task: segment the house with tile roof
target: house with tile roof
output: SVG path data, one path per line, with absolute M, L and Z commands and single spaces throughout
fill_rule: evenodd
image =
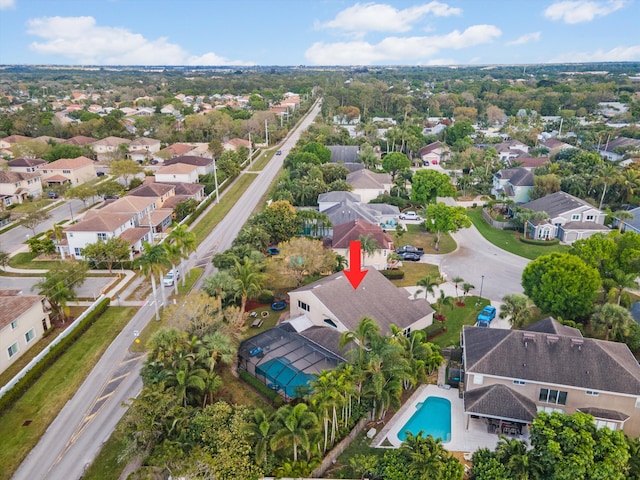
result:
M 86 157 L 82 156 L 77 158 L 65 159 L 60 159 L 41 166 L 40 169 L 43 184 L 50 186 L 55 185 L 60 185 L 68 183 L 72 186 L 76 186 L 96 178 L 96 172 L 94 162 Z
M 415 299 L 403 288 L 398 288 L 378 271 L 368 267 L 367 273 L 358 288 L 354 290 L 342 271 L 289 292 L 291 319 L 304 316 L 309 321 L 309 325 L 337 330 L 339 332 L 354 331 L 363 317 L 370 317 L 375 320 L 383 334 L 390 334 L 392 324 L 401 329 L 408 335 L 412 330 L 423 329 L 432 324 L 434 310 L 425 298 Z
M 511 201 L 517 204 L 525 203 L 530 200 L 530 195 L 534 186 L 534 174 L 529 170 L 522 167 L 507 169 L 501 169 L 493 175 L 493 186 L 491 192 L 497 198 L 503 198 Z
M 437 141 L 423 147 L 419 150 L 418 155 L 421 159 L 425 167 L 431 164 L 437 165 L 448 159 L 450 155 L 450 149 L 447 145 L 439 141 Z
M 390 193 L 392 184 L 391 177 L 388 173 L 376 173 L 366 169 L 362 169 L 348 174 L 346 180 L 353 188 L 352 193 L 359 195 L 363 203 L 367 203 L 376 198 L 381 194 Z
M 21 203 L 25 202 L 29 197 L 38 197 L 42 195 L 41 173 L 37 172 L 31 173 L 11 171 L 0 171 L 0 196 L 4 202 L 5 206 Z
M 608 427 L 613 430 L 623 430 L 631 436 L 640 436 L 640 366 L 626 344 L 582 337 L 579 330 L 561 325 L 555 319 L 547 318 L 523 330 L 515 330 L 464 326 L 462 334 L 464 377 L 464 407 L 468 426 L 470 422 L 484 422 L 496 433 L 523 433 L 540 411 L 549 412 L 555 411 L 569 414 L 579 411 L 592 415 L 598 427 Z
M 161 183 L 197 183 L 198 179 L 198 166 L 184 163 L 173 163 L 173 164 L 160 167 L 156 170 L 155 177 L 156 182 Z
M 528 154 L 523 153 L 517 156 L 508 158 L 504 161 L 505 165 L 511 168 L 521 167 L 530 170 L 540 167 L 544 165 L 550 161 L 550 157 L 533 157 Z
M 361 237 L 370 237 L 375 240 L 376 246 L 376 250 L 371 253 L 363 253 L 362 262 L 362 267 L 371 267 L 377 270 L 382 270 L 387 268 L 388 259 L 390 254 L 394 252 L 394 247 L 393 238 L 379 226 L 359 219 L 356 219 L 349 222 L 334 226 L 332 237 L 324 244 L 332 249 L 338 254 L 349 259 L 349 252 L 350 242 L 360 240 Z
M 86 136 L 79 135 L 71 138 L 65 141 L 64 143 L 69 144 L 81 146 L 89 145 L 95 143 L 97 140 L 94 138 Z
M 161 183 L 156 183 L 152 182 L 150 183 L 145 183 L 135 188 L 128 193 L 127 196 L 150 197 L 157 200 L 157 207 L 161 208 L 169 197 L 176 195 L 176 185 L 172 185 Z
M 131 140 L 125 138 L 110 136 L 103 139 L 96 141 L 90 145 L 92 148 L 98 161 L 107 161 L 115 158 L 122 154 L 121 145 L 126 145 L 127 150 Z M 128 152 L 124 149 L 124 153 Z
M 163 166 L 168 166 L 173 165 L 179 163 L 196 166 L 198 175 L 204 175 L 208 174 L 213 173 L 214 167 L 214 162 L 212 158 L 208 158 L 200 156 L 180 156 L 169 159 L 163 162 Z
M 153 157 L 161 160 L 167 158 L 173 158 L 179 156 L 188 155 L 196 148 L 192 145 L 184 143 L 175 143 L 161 150 Z
M 129 143 L 129 158 L 138 161 L 142 161 L 153 158 L 153 154 L 154 154 L 160 151 L 161 143 L 159 140 L 146 137 L 140 137 Z
M 69 255 L 73 258 L 79 259 L 83 259 L 82 250 L 89 244 L 95 243 L 99 240 L 106 240 L 112 237 L 118 237 L 124 232 L 129 229 L 139 227 L 136 213 L 108 212 L 102 212 L 99 210 L 89 210 L 81 220 L 68 226 L 64 230 L 66 237 L 66 242 L 59 245 L 59 249 L 62 257 Z M 145 241 L 151 240 L 151 231 L 147 228 L 148 236 Z M 132 249 L 140 250 L 141 245 L 132 245 Z
M 544 212 L 548 215 L 547 219 L 535 224 L 532 222 L 528 222 L 528 235 L 532 238 L 539 240 L 545 240 L 557 238 L 563 243 L 570 244 L 577 240 L 590 237 L 592 235 L 609 231 L 604 225 L 606 214 L 602 211 L 586 202 L 563 191 L 559 191 L 521 205 L 520 207 L 538 212 Z
M 17 158 L 8 162 L 7 165 L 10 171 L 28 173 L 33 173 L 37 171 L 42 165 L 46 165 L 48 163 L 44 160 L 39 158 Z
M 250 148 L 250 142 L 247 140 L 239 138 L 233 138 L 224 143 L 223 144 L 223 148 L 228 151 L 230 150 L 237 151 L 240 147 L 244 147 L 248 149 Z
M 4 372 L 8 367 L 18 360 L 21 356 L 41 339 L 44 333 L 51 326 L 45 297 L 40 295 L 23 295 L 21 290 L 0 290 L 0 350 L 0 373 Z
M 32 138 L 21 135 L 11 135 L 0 139 L 0 150 L 6 150 L 10 152 L 12 147 L 15 143 L 27 141 L 32 140 Z

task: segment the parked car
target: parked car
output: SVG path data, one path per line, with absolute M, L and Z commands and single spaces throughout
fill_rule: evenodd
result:
M 56 199 L 60 197 L 59 196 L 56 192 L 52 191 L 48 191 L 47 194 L 48 198 L 52 199 Z
M 477 327 L 484 327 L 489 328 L 491 321 L 495 318 L 496 314 L 496 307 L 489 305 L 484 307 L 484 308 L 480 313 L 477 318 Z
M 421 247 L 416 247 L 412 245 L 407 245 L 397 248 L 396 250 L 396 254 L 401 255 L 407 253 L 411 253 L 420 255 L 420 256 L 424 254 L 424 249 Z
M 421 255 L 417 253 L 411 252 L 405 252 L 399 255 L 404 261 L 419 261 L 421 257 Z
M 174 272 L 173 270 L 169 270 L 163 279 L 163 285 L 167 287 L 170 287 L 174 285 L 174 281 L 180 278 L 180 274 L 178 271 Z
M 408 212 L 404 212 L 399 215 L 399 218 L 403 220 L 412 220 L 419 221 L 422 219 L 421 218 L 416 212 L 412 211 L 406 211 Z
M 101 177 L 105 175 L 105 172 L 103 171 L 99 171 L 96 173 L 98 177 Z

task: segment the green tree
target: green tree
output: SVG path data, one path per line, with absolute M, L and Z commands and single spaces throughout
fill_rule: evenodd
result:
M 419 170 L 413 175 L 411 195 L 411 201 L 416 204 L 424 206 L 435 201 L 438 196 L 443 197 L 451 197 L 455 196 L 456 192 L 449 176 L 431 169 L 427 170 Z
M 21 219 L 20 223 L 27 228 L 31 230 L 34 236 L 36 235 L 36 229 L 38 225 L 51 218 L 51 214 L 44 210 L 33 210 L 27 214 Z
M 471 226 L 471 221 L 466 212 L 465 207 L 455 206 L 449 206 L 442 202 L 429 204 L 426 209 L 425 224 L 430 231 L 436 230 L 436 237 L 435 250 L 439 251 L 439 245 L 442 233 L 448 233 L 455 232 L 461 228 L 467 228 Z
M 180 262 L 180 267 L 183 283 L 183 287 L 186 283 L 186 272 L 184 270 L 184 264 L 183 260 L 189 257 L 190 254 L 196 251 L 196 237 L 194 233 L 188 230 L 187 225 L 179 225 L 174 223 L 167 239 L 167 241 L 176 245 L 180 251 L 183 259 Z
M 399 171 L 407 169 L 411 167 L 411 163 L 405 154 L 398 152 L 391 152 L 384 156 L 382 163 L 382 168 L 391 175 L 393 183 Z
M 174 272 L 174 280 L 173 284 L 174 290 L 175 295 L 178 295 L 178 270 L 175 265 L 181 264 L 185 257 L 183 252 L 179 245 L 167 241 L 162 244 L 165 250 L 169 261 L 171 265 L 171 271 Z
M 84 155 L 85 153 L 84 149 L 78 145 L 66 144 L 56 144 L 48 151 L 50 152 L 44 154 L 42 158 L 48 162 L 52 162 L 59 159 L 64 158 L 76 158 Z
M 417 281 L 417 286 L 422 287 L 422 288 L 425 293 L 425 300 L 428 294 L 434 295 L 434 288 L 438 286 L 441 282 L 442 278 L 440 276 L 434 277 L 428 275 Z M 417 290 L 416 295 L 420 293 L 422 290 Z
M 296 210 L 288 201 L 276 201 L 268 205 L 258 217 L 257 221 L 267 232 L 270 236 L 271 243 L 276 244 L 286 241 L 295 236 L 298 231 L 298 226 Z
M 196 211 L 198 204 L 197 200 L 192 198 L 188 199 L 178 203 L 174 209 L 175 219 L 178 223 L 191 214 Z
M 143 242 L 143 252 L 136 262 L 147 279 L 151 279 L 156 317 L 156 321 L 160 321 L 156 284 L 156 275 L 159 279 L 164 272 L 170 265 L 166 250 L 161 244 L 152 245 L 148 242 Z
M 105 264 L 111 275 L 113 265 L 130 259 L 131 247 L 127 241 L 118 237 L 110 237 L 106 240 L 99 239 L 96 243 L 86 245 L 83 250 L 83 257 L 87 260 L 93 262 L 97 269 L 99 264 Z
M 554 316 L 566 319 L 586 317 L 591 311 L 598 291 L 602 282 L 598 271 L 574 255 L 568 254 L 553 253 L 538 258 L 527 265 L 522 273 L 522 283 L 525 293 L 541 310 Z
M 231 272 L 234 278 L 235 296 L 240 299 L 240 316 L 244 317 L 247 300 L 261 294 L 265 288 L 266 275 L 261 271 L 261 267 L 252 260 L 245 258 L 242 263 L 236 260 L 233 268 Z
M 118 159 L 110 161 L 110 173 L 116 178 L 122 177 L 124 181 L 127 188 L 129 187 L 129 178 L 143 172 L 143 168 L 135 161 L 131 159 L 122 158 L 124 159 Z
M 455 145 L 459 141 L 468 137 L 475 132 L 475 130 L 472 125 L 469 121 L 459 121 L 444 130 L 443 135 L 445 141 L 447 145 L 451 146 Z
M 48 271 L 43 279 L 36 283 L 33 287 L 39 295 L 45 296 L 54 314 L 64 322 L 68 319 L 68 302 L 77 299 L 77 295 L 75 289 L 84 283 L 87 273 L 87 266 L 85 262 L 77 261 L 69 261 L 56 266 Z
M 323 164 L 329 163 L 331 159 L 331 150 L 325 146 L 318 142 L 310 142 L 304 146 L 301 151 L 314 154 L 320 161 Z
M 310 448 L 310 436 L 317 427 L 318 423 L 317 416 L 312 412 L 308 410 L 308 406 L 302 402 L 294 406 L 288 405 L 279 408 L 276 415 L 277 428 L 270 442 L 271 449 L 280 449 L 284 447 L 293 447 L 293 460 L 298 461 L 298 447 L 308 452 Z
M 100 183 L 96 188 L 96 193 L 104 197 L 109 197 L 120 196 L 124 195 L 125 190 L 121 184 L 114 180 L 108 180 L 110 181 Z
M 97 193 L 96 187 L 89 183 L 83 183 L 71 188 L 67 189 L 64 194 L 66 198 L 77 199 L 81 200 L 86 208 L 86 202 L 89 198 L 93 198 Z
M 629 335 L 630 329 L 634 321 L 629 310 L 616 304 L 605 303 L 596 307 L 591 317 L 591 321 L 594 325 L 595 329 L 600 332 L 604 332 L 607 341 L 611 338 L 616 341 L 620 341 L 624 337 Z
M 500 307 L 500 319 L 508 318 L 512 328 L 515 329 L 521 329 L 527 322 L 531 318 L 533 305 L 530 299 L 526 295 L 518 294 L 510 294 L 503 297 L 503 303 Z

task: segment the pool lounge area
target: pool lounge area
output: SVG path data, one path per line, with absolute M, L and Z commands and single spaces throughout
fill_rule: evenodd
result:
M 434 385 L 421 385 L 382 430 L 374 437 L 371 446 L 382 448 L 396 448 L 400 446 L 404 437 L 404 429 L 408 427 L 415 434 L 424 429 L 422 421 L 427 417 L 426 428 L 432 428 L 437 433 L 444 423 L 445 428 L 442 435 L 446 436 L 446 410 L 442 409 L 449 406 L 441 400 L 447 400 L 450 405 L 450 433 L 448 441 L 443 438 L 443 447 L 450 451 L 471 452 L 483 447 L 494 449 L 499 440 L 499 435 L 488 433 L 486 424 L 480 420 L 472 420 L 467 430 L 465 428 L 466 420 L 463 401 L 458 395 L 458 390 L 454 389 L 447 390 Z M 425 408 L 421 409 L 424 404 Z M 444 420 L 441 415 L 445 416 Z

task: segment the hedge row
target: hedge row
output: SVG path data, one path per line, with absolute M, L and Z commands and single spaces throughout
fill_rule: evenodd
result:
M 387 278 L 391 280 L 396 280 L 403 279 L 405 274 L 406 273 L 402 270 L 381 270 L 380 272 Z
M 557 238 L 556 238 L 549 240 L 538 240 L 521 237 L 520 236 L 520 241 L 523 243 L 534 245 L 543 246 L 547 246 L 558 245 L 561 241 Z
M 425 328 L 424 330 L 427 336 L 427 340 L 429 340 L 433 338 L 447 330 L 447 329 L 446 325 L 442 322 L 436 322 L 438 323 L 433 323 L 433 324 Z
M 4 394 L 0 399 L 0 413 L 3 413 L 14 405 L 22 396 L 68 349 L 77 339 L 89 329 L 108 307 L 110 302 L 109 298 L 105 298 L 97 305 L 95 309 L 88 313 L 74 329 L 48 352 L 43 358 L 16 383 L 14 387 Z
M 282 405 L 283 401 L 282 397 L 278 393 L 271 389 L 261 381 L 246 371 L 242 369 L 239 373 L 240 378 L 265 396 L 276 406 Z

